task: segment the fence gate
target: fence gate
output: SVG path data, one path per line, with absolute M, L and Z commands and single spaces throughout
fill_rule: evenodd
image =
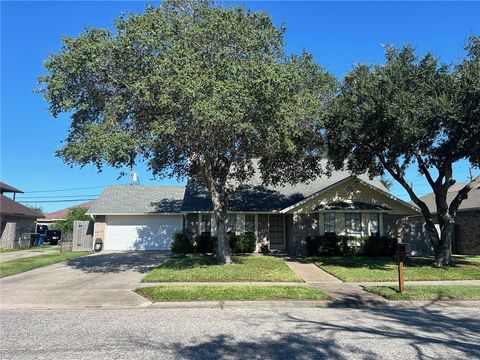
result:
M 73 232 L 72 247 L 72 251 L 93 251 L 93 237 L 94 221 L 74 221 Z

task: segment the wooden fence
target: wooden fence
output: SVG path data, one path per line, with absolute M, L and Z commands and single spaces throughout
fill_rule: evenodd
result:
M 61 250 L 62 252 L 69 251 L 93 251 L 93 237 L 94 221 L 74 221 L 73 231 L 72 233 L 64 232 L 62 233 Z

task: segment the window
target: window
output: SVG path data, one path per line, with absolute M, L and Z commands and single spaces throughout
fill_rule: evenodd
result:
M 255 231 L 255 215 L 251 214 L 246 214 L 245 217 L 245 233 L 248 234 L 253 234 Z
M 193 235 L 197 235 L 198 231 L 198 214 L 196 213 L 190 213 L 192 214 L 187 214 L 186 219 L 186 227 L 187 233 Z
M 379 214 L 377 213 L 371 213 L 370 216 L 370 227 L 371 235 L 374 236 L 378 236 L 380 235 L 379 222 Z
M 324 232 L 327 233 L 334 233 L 336 232 L 335 225 L 335 213 L 325 213 L 324 216 Z
M 227 214 L 227 221 L 226 226 L 227 230 L 227 234 L 235 234 L 236 230 L 236 214 Z
M 201 229 L 201 234 L 206 233 L 210 234 L 211 232 L 211 214 L 201 214 L 201 225 L 200 223 Z
M 348 213 L 346 214 L 345 215 L 345 225 L 347 234 L 361 234 L 362 229 L 361 222 L 361 214 L 357 213 Z
M 283 239 L 283 215 L 269 215 L 269 236 L 270 244 L 273 245 L 282 245 L 284 244 Z

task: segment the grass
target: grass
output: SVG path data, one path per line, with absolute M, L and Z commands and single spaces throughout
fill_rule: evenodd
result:
M 18 251 L 27 250 L 46 249 L 52 248 L 53 249 L 52 245 L 48 245 L 44 244 L 45 245 L 42 245 L 34 247 L 28 249 L 18 248 L 0 248 L 0 253 L 5 253 Z
M 329 296 L 317 289 L 304 286 L 277 286 L 243 285 L 198 285 L 178 286 L 175 285 L 171 286 L 160 286 L 141 288 L 136 290 L 137 293 L 153 301 L 241 301 L 276 300 L 330 300 Z
M 216 264 L 214 255 L 201 255 L 197 254 L 183 257 L 172 258 L 150 272 L 143 280 L 143 282 L 217 282 L 250 281 L 287 282 L 300 282 L 303 280 L 292 271 L 288 267 L 284 262 L 277 258 L 268 256 L 233 256 L 232 259 L 234 263 L 229 265 L 220 265 Z
M 378 258 L 357 256 L 353 257 L 312 257 L 307 259 L 324 270 L 344 281 L 349 282 L 359 282 L 370 281 L 374 282 L 383 281 L 397 281 L 397 265 L 395 257 L 387 258 Z M 480 279 L 480 256 L 454 256 L 456 266 L 448 268 L 436 268 L 432 267 L 433 257 L 407 257 L 405 264 L 405 278 L 407 281 L 446 280 L 476 280 Z
M 17 251 L 22 250 L 24 249 L 5 248 L 0 248 L 0 253 L 5 253 Z
M 397 288 L 393 287 L 381 286 L 365 287 L 366 290 L 374 294 L 380 295 L 388 300 L 398 301 L 401 300 L 480 300 L 480 286 L 456 285 L 449 286 L 441 285 L 430 286 L 418 285 L 407 286 L 402 294 L 398 292 Z
M 0 277 L 4 277 L 20 273 L 42 267 L 61 262 L 79 257 L 88 254 L 88 252 L 68 252 L 64 253 L 58 253 L 41 255 L 30 257 L 26 257 L 18 259 L 7 261 L 0 263 Z

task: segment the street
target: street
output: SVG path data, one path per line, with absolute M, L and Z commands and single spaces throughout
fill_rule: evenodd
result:
M 186 305 L 178 308 L 52 310 L 4 310 L 0 312 L 1 334 L 1 359 L 252 359 L 320 359 L 324 358 L 343 359 L 469 359 L 480 358 L 480 307 L 432 306 L 365 307 L 359 309 L 319 307 L 275 307 L 269 308 L 265 305 L 252 307 L 200 308 Z

